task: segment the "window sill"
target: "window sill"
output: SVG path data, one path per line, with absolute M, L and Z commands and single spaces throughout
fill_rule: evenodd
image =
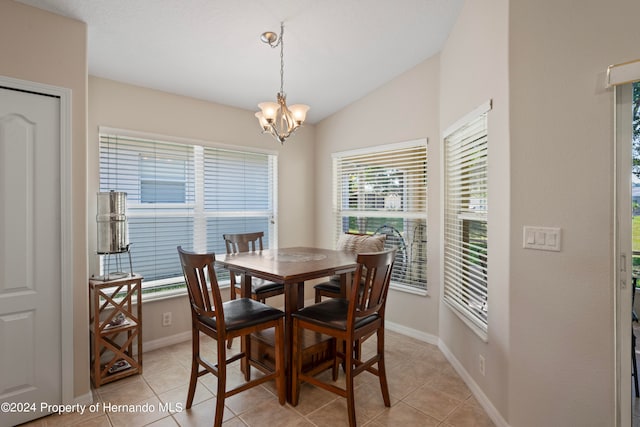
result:
M 393 283 L 390 284 L 390 289 L 393 290 L 410 294 L 422 296 L 429 296 L 428 289 L 421 289 L 414 287 L 400 284 L 391 282 Z
M 164 291 L 160 291 L 146 294 L 143 293 L 142 298 L 142 303 L 152 302 L 165 300 L 177 298 L 186 297 L 188 294 L 186 287 L 185 288 Z M 228 289 L 230 285 L 226 284 L 227 285 L 220 285 L 220 290 Z
M 181 288 L 183 289 L 178 289 L 165 291 L 161 291 L 145 294 L 142 295 L 142 300 L 143 304 L 147 302 L 158 301 L 186 296 L 188 294 L 186 288 Z

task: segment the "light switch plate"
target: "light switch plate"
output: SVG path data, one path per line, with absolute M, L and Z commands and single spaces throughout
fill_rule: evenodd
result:
M 523 226 L 523 248 L 527 249 L 531 249 L 551 251 L 561 251 L 561 228 L 557 227 L 549 227 Z

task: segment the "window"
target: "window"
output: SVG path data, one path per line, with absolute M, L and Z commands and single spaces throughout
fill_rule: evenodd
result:
M 487 219 L 488 213 L 488 181 L 487 177 L 488 157 L 487 111 L 491 108 L 489 104 L 482 107 L 459 124 L 454 126 L 444 136 L 444 215 L 443 262 L 444 286 L 443 299 L 459 316 L 486 340 L 488 308 L 488 283 L 487 279 L 488 263 Z
M 225 147 L 210 147 L 184 141 L 177 142 L 165 141 L 124 131 L 101 128 L 99 137 L 100 163 L 100 191 L 123 191 L 127 193 L 127 218 L 134 271 L 144 277 L 143 287 L 146 291 L 182 287 L 183 277 L 176 248 L 179 244 L 188 250 L 226 253 L 222 233 L 265 231 L 265 247 L 275 244 L 276 222 L 275 182 L 277 161 L 275 154 L 237 150 Z M 227 271 L 219 271 L 219 277 L 222 281 L 229 277 Z
M 341 233 L 386 234 L 385 248 L 396 246 L 398 250 L 392 274 L 392 286 L 422 293 L 426 292 L 426 250 L 427 234 L 426 230 L 427 192 L 427 153 L 426 140 L 422 140 L 333 154 L 335 184 L 334 190 L 336 229 L 336 241 Z
M 140 199 L 141 203 L 186 203 L 187 177 L 187 160 L 180 158 L 159 157 L 147 155 L 140 155 Z

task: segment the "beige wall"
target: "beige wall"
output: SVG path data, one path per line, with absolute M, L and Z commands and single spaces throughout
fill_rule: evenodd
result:
M 428 191 L 429 204 L 428 275 L 429 296 L 424 297 L 397 291 L 390 291 L 387 309 L 388 320 L 424 334 L 428 340 L 438 335 L 439 267 L 437 260 L 439 224 L 431 220 L 438 217 L 438 203 L 432 200 L 439 200 L 439 147 L 438 98 L 439 58 L 436 56 L 427 60 L 368 95 L 318 124 L 316 131 L 316 204 L 317 208 L 316 227 L 316 242 L 320 247 L 334 248 L 335 224 L 333 220 L 332 183 L 332 153 L 353 149 L 393 143 L 424 138 L 428 138 L 428 172 L 429 176 Z
M 564 425 L 611 426 L 614 418 L 614 324 L 612 272 L 613 222 L 613 91 L 604 87 L 604 73 L 608 65 L 640 58 L 639 2 L 635 0 L 588 1 L 550 0 L 538 1 L 510 0 L 510 86 L 512 195 L 511 212 L 511 316 L 510 423 L 514 426 Z M 562 227 L 563 247 L 560 253 L 541 252 L 521 249 L 522 225 L 545 225 Z
M 442 341 L 482 390 L 505 419 L 509 406 L 509 394 L 508 383 L 510 367 L 516 362 L 510 357 L 509 348 L 510 306 L 509 301 L 510 286 L 509 279 L 510 256 L 509 251 L 510 194 L 508 66 L 507 58 L 508 38 L 508 0 L 479 0 L 466 2 L 441 54 L 440 107 L 440 125 L 443 130 L 490 99 L 494 102 L 488 117 L 489 155 L 489 187 L 488 252 L 489 256 L 488 279 L 489 305 L 488 328 L 488 342 L 484 342 L 461 321 L 448 306 L 440 305 L 440 322 L 439 335 Z M 486 373 L 483 377 L 479 371 L 479 355 L 485 358 Z
M 87 59 L 86 24 L 7 0 L 1 0 L 0 6 L 0 74 L 8 77 L 72 89 L 71 105 L 72 109 L 71 125 L 72 155 L 73 254 L 73 258 L 74 360 L 75 371 L 74 380 L 74 395 L 80 397 L 89 391 L 89 377 L 88 306 L 86 223 L 86 109 Z
M 95 228 L 96 201 L 95 195 L 98 190 L 98 126 L 104 126 L 176 137 L 194 139 L 199 141 L 278 151 L 278 178 L 279 246 L 312 246 L 314 242 L 314 222 L 315 216 L 313 190 L 313 150 L 315 129 L 313 125 L 306 125 L 289 141 L 282 146 L 267 135 L 261 135 L 254 112 L 220 105 L 91 76 L 89 80 L 88 153 L 88 200 L 90 272 L 97 275 L 96 237 Z M 143 304 L 143 341 L 157 343 L 174 335 L 186 332 L 190 329 L 189 306 L 185 296 Z M 173 326 L 161 327 L 162 312 L 173 312 Z

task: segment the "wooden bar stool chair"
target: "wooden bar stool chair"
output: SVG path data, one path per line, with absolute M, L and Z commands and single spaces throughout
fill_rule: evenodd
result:
M 236 394 L 270 380 L 275 380 L 280 404 L 284 405 L 286 398 L 284 366 L 284 312 L 254 300 L 246 298 L 241 298 L 223 303 L 214 268 L 215 254 L 199 254 L 186 252 L 179 245 L 178 250 L 189 295 L 192 318 L 192 365 L 186 406 L 188 410 L 192 405 L 198 377 L 210 372 L 217 377 L 216 409 L 215 413 L 214 426 L 219 427 L 222 423 L 225 399 Z M 264 330 L 275 327 L 275 369 L 262 377 L 252 380 L 247 377 L 247 382 L 231 390 L 226 390 L 227 365 L 248 356 L 244 351 L 227 358 L 226 340 L 238 336 L 243 337 L 255 332 Z M 200 356 L 200 333 L 204 333 L 217 341 L 217 364 L 212 364 Z
M 384 349 L 384 316 L 387 296 L 396 250 L 371 253 L 361 253 L 357 255 L 358 265 L 353 278 L 349 299 L 333 298 L 301 309 L 293 315 L 293 363 L 292 386 L 292 405 L 297 405 L 299 397 L 300 383 L 304 381 L 325 389 L 346 398 L 347 402 L 349 423 L 351 427 L 356 426 L 354 394 L 354 377 L 366 370 L 378 376 L 385 406 L 390 407 L 390 400 L 385 368 Z M 344 342 L 344 352 L 337 351 L 338 357 L 308 372 L 302 372 L 301 365 L 302 350 L 300 345 L 302 335 L 305 329 L 317 332 L 334 337 L 338 343 Z M 335 374 L 339 358 L 343 359 L 346 376 L 346 383 L 344 389 L 313 377 L 332 364 Z M 377 353 L 367 360 L 363 361 L 359 349 L 359 344 L 363 339 L 375 333 L 377 337 Z
M 223 234 L 227 254 L 235 254 L 243 252 L 255 252 L 257 248 L 259 251 L 263 251 L 263 240 L 264 232 L 254 232 L 250 233 L 230 234 Z M 265 303 L 267 298 L 279 295 L 284 294 L 284 285 L 270 282 L 257 278 L 252 278 L 251 291 L 251 298 L 257 301 Z M 241 295 L 241 283 L 238 281 L 234 272 L 230 272 L 230 297 L 232 300 Z M 232 339 L 230 339 L 226 347 L 230 349 L 232 346 Z
M 374 235 L 350 233 L 343 233 L 336 244 L 336 250 L 345 251 L 357 254 L 363 252 L 376 252 L 383 251 L 386 235 Z M 314 286 L 315 292 L 315 303 L 320 303 L 323 297 L 337 298 L 344 297 L 340 282 L 340 276 L 332 276 L 329 280 L 318 284 Z
M 256 250 L 263 251 L 263 240 L 264 232 L 251 232 L 253 233 L 231 234 L 223 234 L 223 238 L 225 242 L 227 254 L 235 254 L 243 252 L 255 252 Z M 267 298 L 279 295 L 284 294 L 284 285 L 265 281 L 254 277 L 252 281 L 251 298 L 264 303 Z M 241 285 L 238 281 L 234 273 L 230 271 L 230 276 L 231 286 L 230 288 L 231 294 L 230 296 L 232 300 L 241 295 Z

